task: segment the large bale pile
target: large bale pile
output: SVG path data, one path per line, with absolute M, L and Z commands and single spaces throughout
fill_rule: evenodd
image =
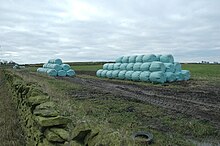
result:
M 73 76 L 75 75 L 75 71 L 72 69 L 71 68 L 69 64 L 63 64 L 61 59 L 51 59 L 47 62 L 49 63 L 45 63 L 42 68 L 38 68 L 37 71 L 37 72 L 42 73 L 44 73 L 50 76 L 58 76 L 62 77 L 69 76 Z
M 160 83 L 179 81 L 183 81 L 191 79 L 190 78 L 190 72 L 187 70 L 182 70 L 181 68 L 181 64 L 177 62 L 174 61 L 174 57 L 170 54 L 166 55 L 157 55 L 152 54 L 148 55 L 143 55 L 123 56 L 116 59 L 116 63 L 107 63 L 103 65 L 103 69 L 98 70 L 96 74 L 99 77 L 114 79 L 128 80 L 137 81 Z

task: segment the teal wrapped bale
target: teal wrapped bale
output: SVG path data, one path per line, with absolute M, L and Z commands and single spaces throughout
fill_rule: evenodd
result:
M 128 63 L 129 59 L 129 56 L 124 56 L 122 59 L 122 63 Z
M 128 80 L 132 80 L 132 73 L 133 75 L 134 71 L 127 71 L 125 75 L 125 79 Z
M 140 81 L 147 82 L 149 82 L 149 79 L 151 72 L 147 71 L 143 71 L 142 73 L 141 71 L 140 77 Z
M 144 61 L 142 62 L 150 62 L 157 61 L 157 59 L 155 55 L 154 54 L 150 54 L 148 55 L 144 55 L 142 60 Z
M 127 71 L 132 71 L 133 69 L 134 63 L 128 63 L 128 64 L 126 68 Z
M 144 62 L 146 63 L 142 63 L 141 67 L 140 65 L 140 70 L 143 71 L 149 71 L 149 70 L 151 63 L 149 62 Z
M 174 62 L 175 73 L 176 72 L 181 72 L 182 68 L 181 69 L 181 64 L 178 62 Z
M 176 76 L 175 73 L 171 72 L 165 72 L 166 77 L 166 81 L 169 82 L 174 82 L 176 80 Z
M 174 59 L 172 55 L 170 54 L 166 54 L 168 55 L 161 55 L 160 57 L 160 61 L 164 63 L 174 63 Z
M 158 62 L 154 61 L 156 62 L 152 62 L 149 69 L 152 73 L 153 72 L 160 71 L 165 72 L 166 67 L 165 66 L 162 62 Z
M 101 73 L 101 77 L 104 78 L 106 78 L 106 74 L 108 70 L 103 70 Z
M 71 68 L 69 64 L 63 64 L 61 65 L 62 69 L 62 70 L 67 71 Z
M 47 68 L 48 63 L 45 63 L 43 66 L 43 68 Z
M 166 68 L 166 70 L 164 71 L 169 72 L 175 72 L 175 68 L 173 63 L 164 63 L 164 64 Z
M 47 68 L 54 69 L 57 71 L 62 70 L 62 69 L 61 65 L 56 64 L 52 64 L 48 63 L 47 66 Z
M 61 77 L 65 77 L 66 75 L 66 71 L 64 70 L 59 70 L 57 73 L 57 75 Z
M 158 72 L 153 72 L 151 73 L 149 78 L 151 82 L 156 83 L 163 83 L 161 84 L 165 83 L 166 79 L 165 73 L 161 71 L 156 71 Z
M 118 79 L 124 80 L 125 79 L 125 75 L 127 71 L 125 70 L 121 70 L 123 71 L 120 71 L 118 75 Z
M 139 71 L 134 71 L 136 72 L 133 72 L 132 76 L 132 80 L 135 81 L 140 81 L 140 74 L 143 72 Z
M 115 63 L 113 67 L 113 70 L 119 70 L 121 65 L 121 63 Z
M 103 69 L 99 69 L 96 73 L 97 78 L 98 77 L 101 77 L 101 72 L 102 74 Z
M 119 75 L 120 70 L 114 70 L 112 73 L 112 78 L 117 79 L 118 77 L 118 73 Z
M 76 74 L 74 70 L 70 69 L 67 71 L 66 70 L 66 75 L 69 76 L 75 76 L 75 74 Z
M 114 68 L 114 63 L 109 63 L 108 66 L 108 70 L 113 70 Z
M 190 71 L 188 70 L 182 70 L 181 73 L 183 74 L 184 80 L 189 80 L 190 78 Z
M 156 61 L 160 61 L 160 57 L 163 55 L 159 54 L 157 55 L 156 56 Z
M 134 63 L 133 70 L 134 71 L 140 71 L 140 66 L 141 68 L 142 63 Z
M 138 55 L 136 58 L 136 64 L 138 62 L 142 63 L 143 61 L 143 59 L 144 55 Z
M 56 64 L 61 65 L 62 64 L 62 60 L 60 59 L 51 59 L 47 62 L 51 64 Z
M 122 63 L 120 66 L 120 70 L 126 70 L 127 65 L 129 64 L 127 63 Z
M 103 70 L 108 70 L 108 65 L 110 64 L 106 63 L 103 65 Z
M 106 77 L 111 79 L 112 77 L 112 72 L 114 71 L 110 70 L 108 72 L 107 70 Z
M 122 63 L 123 56 L 118 58 L 117 58 L 115 62 L 118 63 Z
M 133 55 L 135 56 L 130 56 L 129 59 L 129 63 L 135 63 L 136 61 L 136 59 L 137 55 Z
M 183 81 L 184 80 L 184 76 L 181 71 L 179 72 L 175 72 L 176 80 L 177 81 Z
M 57 76 L 57 70 L 53 69 L 48 69 L 47 74 L 50 76 Z
M 46 68 L 39 68 L 38 67 L 37 72 L 42 73 L 48 73 L 46 72 L 50 69 Z

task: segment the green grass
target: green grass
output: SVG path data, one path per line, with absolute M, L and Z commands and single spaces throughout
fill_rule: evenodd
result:
M 83 65 L 79 66 L 71 66 L 74 70 L 79 71 L 97 71 L 97 70 L 102 68 L 102 65 Z

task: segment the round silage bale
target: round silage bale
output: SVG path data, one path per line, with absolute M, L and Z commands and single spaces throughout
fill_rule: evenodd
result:
M 101 72 L 102 74 L 103 69 L 99 69 L 96 73 L 97 78 L 98 77 L 101 77 Z
M 103 70 L 101 73 L 101 77 L 104 78 L 106 77 L 106 74 L 108 70 Z
M 122 63 L 123 56 L 122 56 L 118 58 L 117 58 L 115 62 L 118 63 Z
M 132 73 L 133 75 L 134 71 L 127 71 L 125 75 L 125 79 L 128 80 L 132 80 Z
M 141 71 L 140 77 L 140 81 L 147 82 L 149 82 L 149 79 L 151 72 L 147 71 L 143 71 L 142 73 Z
M 133 69 L 134 63 L 128 63 L 127 67 L 126 65 L 126 70 L 128 71 L 132 71 Z
M 112 77 L 112 72 L 114 71 L 110 70 L 108 72 L 107 70 L 106 77 L 111 79 Z
M 176 72 L 181 72 L 182 68 L 181 69 L 181 64 L 178 62 L 174 62 L 175 73 Z
M 135 63 L 139 63 L 138 62 L 142 63 L 143 61 L 143 59 L 144 55 L 137 55 Z
M 183 74 L 184 80 L 189 80 L 190 78 L 190 71 L 188 70 L 182 70 L 181 73 Z
M 47 68 L 48 63 L 45 63 L 43 66 L 43 68 Z
M 38 67 L 37 72 L 42 73 L 48 73 L 46 72 L 50 69 L 46 68 L 39 68 Z
M 56 64 L 52 64 L 48 63 L 47 66 L 47 68 L 51 69 L 55 69 L 57 71 L 62 70 L 62 69 L 61 65 Z
M 57 70 L 53 69 L 48 69 L 47 72 L 48 75 L 51 76 L 57 76 Z
M 106 63 L 103 65 L 103 70 L 108 70 L 108 65 L 110 64 Z
M 164 64 L 166 68 L 166 70 L 164 71 L 169 72 L 175 72 L 175 68 L 173 63 L 164 63 Z
M 56 59 L 50 59 L 48 62 L 48 63 L 61 65 L 62 64 L 62 60 L 58 58 Z
M 66 70 L 66 75 L 69 76 L 74 76 L 76 74 L 74 70 L 70 69 L 67 71 Z
M 134 71 L 132 74 L 132 80 L 135 81 L 140 81 L 140 77 L 141 71 Z
M 174 82 L 176 80 L 176 76 L 175 73 L 171 72 L 165 72 L 166 80 L 168 82 Z
M 162 62 L 159 62 L 155 61 L 151 63 L 149 70 L 152 72 L 160 71 L 165 72 L 166 67 L 165 66 Z
M 160 57 L 163 55 L 159 54 L 154 56 L 156 56 L 156 61 L 160 61 Z
M 129 59 L 129 63 L 135 63 L 136 61 L 136 59 L 137 55 L 133 55 L 135 56 L 130 56 Z
M 142 62 L 150 62 L 157 61 L 157 59 L 155 55 L 154 54 L 150 54 L 148 55 L 144 55 L 142 60 L 144 61 Z
M 143 71 L 149 71 L 149 70 L 151 63 L 149 62 L 144 62 L 146 63 L 142 63 L 141 67 L 140 65 L 140 70 Z
M 118 79 L 124 80 L 125 79 L 125 75 L 127 71 L 125 70 L 121 70 L 123 71 L 120 71 L 118 75 Z
M 153 72 L 151 73 L 149 78 L 151 82 L 156 83 L 164 83 L 166 81 L 166 77 L 164 72 L 160 71 L 155 71 L 157 72 Z
M 141 68 L 142 63 L 134 63 L 133 70 L 134 71 L 140 71 L 140 66 Z
M 122 63 L 128 63 L 129 59 L 129 56 L 124 56 L 122 59 Z
M 117 77 L 118 79 L 118 75 L 120 71 L 120 70 L 114 70 L 112 73 L 112 78 L 116 79 Z
M 120 70 L 126 70 L 127 65 L 129 64 L 127 63 L 122 63 L 120 66 Z
M 114 68 L 114 63 L 109 63 L 108 66 L 108 70 L 113 70 Z
M 66 71 L 64 70 L 59 70 L 57 73 L 57 75 L 61 77 L 65 77 L 66 75 Z
M 174 73 L 176 77 L 176 81 L 183 81 L 184 80 L 184 76 L 181 71 L 180 72 L 176 72 Z
M 121 63 L 114 63 L 113 70 L 119 70 L 120 69 Z
M 67 71 L 71 68 L 69 64 L 61 64 L 62 70 Z
M 160 61 L 164 63 L 174 63 L 174 59 L 172 55 L 170 54 L 166 54 L 168 55 L 161 55 L 160 57 Z

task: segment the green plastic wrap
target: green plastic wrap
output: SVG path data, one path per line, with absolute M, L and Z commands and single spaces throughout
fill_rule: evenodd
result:
M 45 63 L 43 66 L 43 68 L 47 68 L 48 63 Z
M 114 71 L 110 70 L 108 72 L 107 70 L 106 77 L 111 79 L 112 77 L 112 72 Z
M 119 70 L 120 69 L 121 63 L 114 63 L 113 70 Z
M 57 73 L 58 76 L 62 77 L 66 76 L 66 71 L 64 70 L 59 70 Z
M 96 73 L 97 78 L 98 77 L 101 77 L 101 72 L 102 74 L 103 69 L 99 69 Z
M 179 72 L 175 72 L 176 80 L 179 81 L 183 81 L 184 80 L 184 76 L 181 71 Z
M 108 67 L 109 63 L 105 63 L 103 66 L 103 70 L 108 70 Z
M 165 72 L 166 77 L 166 81 L 169 82 L 174 82 L 176 80 L 176 76 L 175 73 L 171 72 Z
M 48 69 L 47 72 L 48 75 L 51 76 L 57 76 L 57 70 L 53 69 Z
M 126 68 L 127 71 L 132 71 L 133 69 L 134 63 L 128 63 L 128 64 Z
M 128 80 L 132 80 L 132 73 L 133 75 L 134 71 L 127 71 L 125 75 L 125 79 Z
M 124 56 L 122 59 L 122 63 L 128 63 L 129 59 L 129 56 Z
M 151 82 L 156 83 L 165 83 L 166 79 L 165 73 L 161 71 L 156 71 L 158 72 L 153 72 L 151 73 L 149 78 Z
M 182 70 L 181 73 L 183 74 L 184 80 L 189 80 L 190 78 L 190 74 L 189 70 Z
M 125 75 L 127 71 L 125 70 L 121 70 L 123 71 L 120 71 L 118 75 L 118 79 L 124 80 L 125 79 Z
M 174 63 L 174 59 L 172 55 L 170 54 L 166 54 L 168 55 L 161 55 L 160 57 L 160 61 L 164 63 Z
M 120 66 L 120 70 L 126 70 L 127 65 L 129 64 L 127 63 L 122 63 Z
M 136 60 L 135 64 L 136 63 L 139 63 L 137 62 L 142 63 L 143 61 L 143 59 L 144 55 L 137 55 Z
M 108 66 L 108 70 L 113 70 L 114 68 L 114 63 L 109 63 Z
M 154 61 L 156 62 L 152 62 L 149 69 L 152 73 L 153 72 L 160 71 L 165 72 L 166 67 L 165 66 L 162 62 L 160 62 Z
M 48 73 L 46 72 L 50 69 L 46 68 L 39 68 L 38 67 L 37 72 L 42 73 Z
M 136 59 L 137 55 L 133 55 L 135 56 L 129 56 L 129 63 L 135 63 L 136 61 Z
M 155 55 L 154 54 L 150 54 L 148 55 L 144 55 L 142 59 L 144 63 L 145 62 L 150 62 L 157 61 L 157 59 Z
M 103 70 L 101 73 L 101 77 L 104 78 L 106 77 L 106 74 L 108 70 Z
M 140 77 L 140 81 L 147 82 L 149 82 L 149 79 L 151 72 L 147 71 L 143 71 L 142 73 L 141 71 Z
M 149 71 L 149 70 L 151 63 L 149 62 L 144 62 L 146 63 L 142 63 L 141 67 L 140 65 L 140 70 L 143 71 Z
M 62 69 L 61 65 L 56 64 L 52 64 L 48 63 L 46 67 L 50 69 L 55 69 L 57 71 L 62 70 Z
M 56 64 L 61 65 L 62 64 L 62 60 L 60 59 L 51 59 L 47 62 L 51 64 Z
M 122 63 L 123 56 L 118 58 L 117 58 L 115 62 L 118 63 Z
M 160 57 L 163 55 L 159 54 L 157 55 L 156 56 L 156 61 L 160 61 Z
M 63 64 L 61 65 L 62 69 L 62 70 L 67 71 L 71 68 L 69 64 Z
M 133 70 L 134 71 L 140 71 L 140 66 L 141 68 L 142 63 L 134 63 Z
M 120 70 L 114 70 L 112 73 L 112 78 L 116 79 L 117 77 L 118 79 L 118 75 L 120 71 Z
M 175 72 L 175 68 L 173 63 L 164 63 L 164 64 L 166 68 L 166 70 L 164 71 L 169 72 Z
M 66 70 L 66 75 L 69 76 L 75 76 L 75 74 L 76 74 L 74 70 L 70 69 L 67 71 Z
M 140 81 L 140 74 L 143 72 L 139 71 L 134 71 L 136 72 L 133 72 L 132 76 L 132 80 L 135 81 Z
M 178 62 L 174 62 L 175 73 L 176 72 L 181 72 L 182 68 L 181 69 L 181 64 Z

